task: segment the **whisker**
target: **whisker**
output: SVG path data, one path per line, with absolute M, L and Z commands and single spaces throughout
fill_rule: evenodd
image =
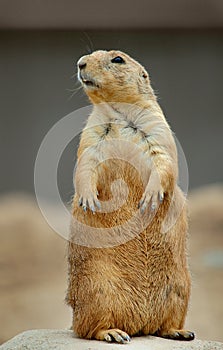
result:
M 81 84 L 80 86 L 74 89 L 65 89 L 69 92 L 73 92 L 72 93 L 68 98 L 67 100 L 68 102 L 74 97 L 72 96 L 76 95 L 82 88 Z
M 72 75 L 71 75 L 70 79 L 73 79 L 77 77 L 78 76 L 78 72 L 76 72 Z
M 83 32 L 84 35 L 88 42 L 89 43 L 85 43 L 88 54 L 91 54 L 94 50 L 93 42 L 92 41 L 90 37 L 87 33 L 88 32 Z
M 81 38 L 80 41 L 81 39 L 81 41 L 84 45 L 85 49 L 89 55 L 91 52 L 91 50 L 89 46 L 87 45 L 89 44 L 86 44 L 85 40 Z
M 67 88 L 66 91 L 72 92 L 72 93 L 79 90 L 81 87 L 81 86 L 76 87 L 78 88 L 71 89 Z

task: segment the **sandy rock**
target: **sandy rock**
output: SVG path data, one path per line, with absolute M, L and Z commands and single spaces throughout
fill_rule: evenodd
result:
M 85 340 L 74 337 L 73 332 L 68 330 L 29 330 L 18 335 L 1 346 L 0 345 L 0 350 L 73 350 L 98 350 L 103 349 L 115 350 L 119 349 L 138 350 L 159 350 L 163 349 L 168 350 L 210 350 L 218 350 L 223 349 L 223 343 L 211 341 L 206 341 L 196 340 L 189 342 L 167 340 L 151 336 L 143 337 L 136 337 L 132 339 L 130 343 L 124 345 L 114 344 L 108 344 L 104 342 L 89 340 Z

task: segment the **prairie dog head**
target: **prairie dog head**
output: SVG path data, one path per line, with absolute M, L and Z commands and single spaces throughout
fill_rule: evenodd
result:
M 110 102 L 139 103 L 151 99 L 155 99 L 152 88 L 151 88 L 148 74 L 144 68 L 139 63 L 123 52 L 114 50 L 110 51 L 104 51 L 100 50 L 84 56 L 80 58 L 77 64 L 78 68 L 78 78 L 83 86 L 86 93 L 93 103 Z

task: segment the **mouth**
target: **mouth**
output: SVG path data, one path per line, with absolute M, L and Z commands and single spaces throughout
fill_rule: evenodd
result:
M 90 80 L 82 79 L 81 79 L 83 84 L 87 86 L 91 86 L 92 87 L 96 86 L 94 82 Z
M 89 79 L 89 77 L 84 77 L 83 75 L 79 74 L 79 79 L 80 81 L 83 85 L 85 87 L 99 88 L 99 85 L 97 84 L 96 83 L 93 79 Z

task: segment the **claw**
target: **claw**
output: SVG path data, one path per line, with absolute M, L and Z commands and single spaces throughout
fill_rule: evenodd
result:
M 99 200 L 95 199 L 94 202 L 98 209 L 101 209 L 101 204 Z
M 108 334 L 105 335 L 105 340 L 108 342 L 112 342 L 112 339 L 110 335 Z
M 109 335 L 113 341 L 117 341 L 115 342 L 124 344 L 125 341 L 122 336 L 117 333 L 110 334 L 109 332 Z
M 92 204 L 90 207 L 90 211 L 91 210 L 94 215 L 95 213 L 95 208 Z
M 143 202 L 143 200 L 141 199 L 138 204 L 138 209 L 142 206 Z
M 122 335 L 123 339 L 128 342 L 132 341 L 131 340 L 130 336 L 128 335 L 124 336 L 126 335 Z
M 164 193 L 159 193 L 159 201 L 162 202 L 164 198 Z
M 143 205 L 140 210 L 140 211 L 142 215 L 145 211 L 146 207 L 147 206 Z
M 154 203 L 152 203 L 151 208 L 151 209 L 153 212 L 156 208 L 156 204 Z

